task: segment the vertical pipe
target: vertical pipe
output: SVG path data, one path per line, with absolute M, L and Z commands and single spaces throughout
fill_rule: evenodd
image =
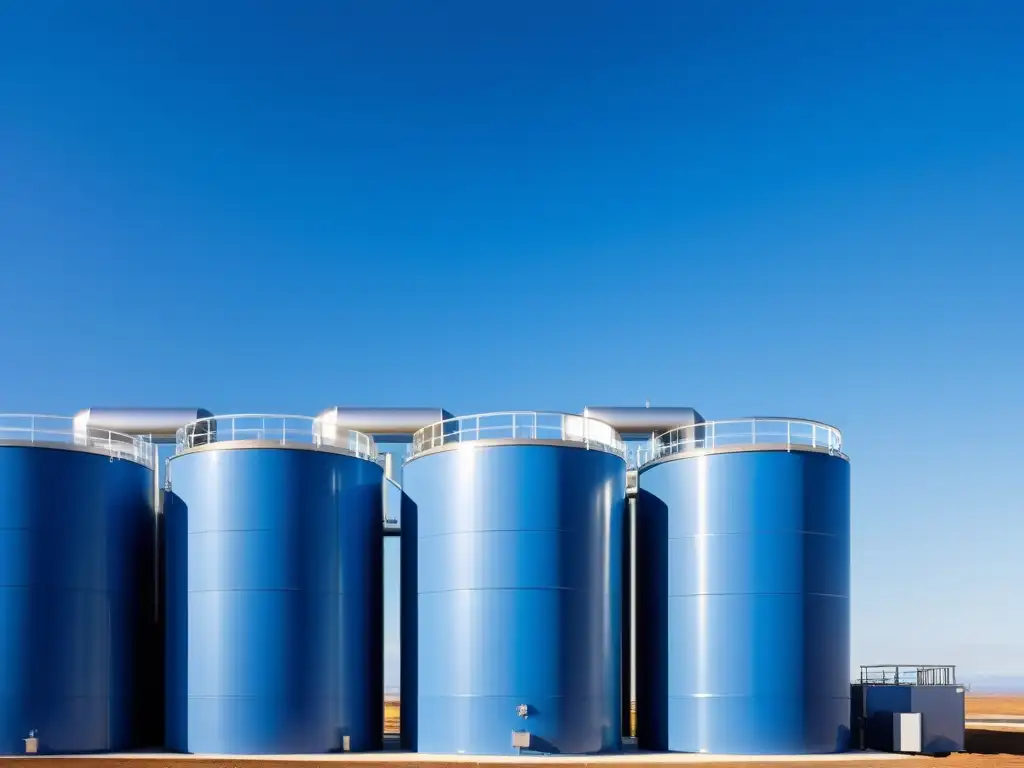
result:
M 153 520 L 154 532 L 153 540 L 154 550 L 154 577 L 153 581 L 154 593 L 154 620 L 159 621 L 160 607 L 160 590 L 161 586 L 160 565 L 159 515 L 161 514 L 161 488 L 159 474 L 159 457 L 157 447 L 155 443 L 150 446 L 153 452 L 152 459 L 153 468 L 152 505 L 154 516 Z
M 623 736 L 632 736 L 631 721 L 631 713 L 633 697 L 634 651 L 633 634 L 635 569 L 634 546 L 635 495 L 627 496 L 626 515 L 623 527 L 622 566 L 621 637 L 621 695 L 622 707 L 621 728 Z
M 382 476 L 381 487 L 381 492 L 382 526 L 386 525 L 389 519 L 388 488 L 389 483 L 388 480 L 391 472 L 390 459 L 390 453 L 384 453 L 384 472 Z M 382 546 L 384 545 L 383 536 L 382 538 Z
M 860 750 L 866 750 L 866 732 L 867 713 L 868 709 L 867 704 L 868 686 L 864 683 L 863 669 L 862 672 L 862 680 L 860 688 L 861 702 L 861 713 L 859 727 Z

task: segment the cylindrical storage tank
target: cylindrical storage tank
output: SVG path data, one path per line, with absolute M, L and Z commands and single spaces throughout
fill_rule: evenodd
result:
M 155 613 L 153 476 L 154 448 L 148 441 L 94 429 L 76 436 L 71 417 L 0 416 L 0 753 L 7 754 L 115 751 L 145 745 L 157 715 L 151 698 Z
M 415 619 L 415 633 L 403 629 L 403 641 L 416 647 L 403 649 L 403 696 L 416 696 L 404 713 L 416 721 L 403 726 L 406 746 L 424 753 L 490 754 L 545 753 L 593 753 L 621 747 L 620 712 L 622 545 L 626 471 L 622 442 L 606 425 L 562 414 L 504 413 L 459 418 L 417 432 L 403 472 L 403 620 Z
M 182 752 L 232 754 L 283 754 L 375 750 L 383 745 L 382 473 L 371 438 L 342 429 L 327 439 L 319 435 L 312 420 L 300 416 L 216 416 L 213 424 L 189 424 L 180 431 L 176 455 L 169 462 L 165 513 L 166 557 L 166 737 L 170 748 Z
M 689 426 L 656 441 L 652 458 L 640 468 L 637 519 L 637 598 L 638 738 L 642 749 L 733 754 L 809 754 L 842 751 L 848 747 L 850 718 L 850 470 L 838 430 L 823 424 L 791 419 L 748 419 L 705 424 L 697 437 Z

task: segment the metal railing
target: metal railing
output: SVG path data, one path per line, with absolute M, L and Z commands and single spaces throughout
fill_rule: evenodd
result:
M 638 449 L 637 464 L 641 465 L 666 456 L 707 451 L 728 447 L 756 445 L 773 445 L 784 446 L 788 449 L 810 447 L 824 450 L 834 454 L 842 454 L 842 436 L 837 428 L 816 421 L 771 417 L 752 417 L 743 419 L 713 421 L 678 427 L 655 436 L 649 444 Z
M 589 449 L 600 450 L 625 458 L 625 445 L 616 431 L 606 423 L 593 418 L 570 414 L 527 411 L 507 411 L 457 417 L 426 426 L 414 433 L 406 461 L 426 451 L 446 445 L 493 439 L 538 440 L 561 441 L 583 445 Z
M 189 423 L 178 430 L 176 436 L 176 453 L 200 446 L 235 441 L 256 441 L 281 445 L 300 444 L 341 449 L 361 458 L 377 462 L 384 459 L 382 454 L 379 458 L 374 440 L 369 435 L 349 429 L 325 425 L 313 417 L 270 414 L 231 414 L 200 419 Z
M 858 682 L 863 685 L 956 685 L 956 665 L 925 665 L 907 664 L 905 665 L 861 665 L 860 670 L 860 678 Z
M 127 459 L 154 469 L 156 462 L 156 447 L 149 439 L 92 427 L 77 427 L 73 417 L 33 414 L 0 414 L 0 440 L 30 445 L 65 444 L 93 449 L 115 458 Z

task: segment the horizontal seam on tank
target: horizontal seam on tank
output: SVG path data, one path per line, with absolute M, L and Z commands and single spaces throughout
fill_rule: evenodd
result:
M 247 527 L 245 528 L 223 528 L 191 531 L 186 532 L 188 536 L 241 532 L 261 532 L 284 533 L 285 529 L 281 527 Z
M 290 694 L 212 694 L 208 695 L 190 694 L 187 698 L 188 701 L 195 700 L 277 700 L 290 698 Z M 329 694 L 329 695 L 311 697 L 307 696 L 302 697 L 304 701 L 312 701 L 333 702 L 337 700 L 337 696 Z
M 58 694 L 55 698 L 64 699 L 123 699 L 135 697 L 133 693 L 127 692 L 128 693 L 106 694 Z M 0 695 L 0 700 L 16 698 L 20 698 L 20 695 Z M 4 752 L 0 759 L 5 762 L 13 756 Z M 47 698 L 52 698 L 51 692 L 47 691 L 37 695 Z
M 519 527 L 515 528 L 498 528 L 476 529 L 461 531 L 453 531 L 426 535 L 417 537 L 418 540 L 422 540 L 439 538 L 460 535 L 488 533 L 574 533 L 574 529 L 562 528 L 528 528 Z
M 747 531 L 719 532 L 696 533 L 683 536 L 670 536 L 666 538 L 669 540 L 681 540 L 710 537 L 739 536 L 754 536 L 768 534 L 786 534 L 791 535 L 795 534 L 802 535 L 826 537 L 844 539 L 849 537 L 845 534 L 841 533 L 834 533 L 793 529 L 758 529 Z
M 442 595 L 454 592 L 581 592 L 592 595 L 610 595 L 609 590 L 591 590 L 578 587 L 460 587 L 450 590 L 421 590 L 415 594 L 422 595 Z
M 434 695 L 421 695 L 417 697 L 420 699 L 442 699 L 457 698 L 464 699 L 468 698 L 483 699 L 496 699 L 525 698 L 525 695 L 513 694 L 500 695 L 478 694 L 454 694 Z M 557 699 L 576 699 L 583 700 L 590 699 L 603 700 L 603 696 L 592 696 L 544 695 L 542 696 L 529 696 L 529 698 L 546 700 Z
M 134 591 L 122 588 L 98 588 L 70 587 L 55 585 L 35 583 L 21 584 L 4 584 L 0 583 L 0 589 L 42 589 L 53 592 L 53 591 L 79 593 L 101 594 L 105 595 L 120 594 L 129 594 Z
M 814 696 L 809 697 L 802 694 L 790 694 L 790 695 L 770 693 L 766 694 L 723 694 L 695 693 L 693 694 L 669 695 L 667 699 L 713 699 L 717 698 L 740 699 L 795 699 L 818 700 L 846 701 L 850 700 L 850 696 Z
M 845 599 L 850 599 L 849 595 L 830 593 L 811 592 L 800 590 L 798 591 L 775 591 L 771 592 L 763 591 L 725 592 L 690 592 L 674 594 L 669 594 L 668 598 L 714 596 L 747 596 L 751 595 L 762 596 L 776 596 L 795 595 L 823 597 Z
M 188 590 L 186 594 L 191 595 L 208 595 L 215 592 L 300 592 L 304 595 L 336 595 L 340 596 L 358 594 L 358 590 L 353 590 L 349 592 L 334 592 L 323 590 L 313 590 L 296 587 L 235 587 L 234 588 L 207 590 Z

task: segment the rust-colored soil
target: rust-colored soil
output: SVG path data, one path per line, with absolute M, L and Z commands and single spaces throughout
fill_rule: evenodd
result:
M 972 694 L 967 696 L 966 703 L 967 716 L 991 715 L 1024 716 L 1024 696 L 989 695 L 981 694 Z

